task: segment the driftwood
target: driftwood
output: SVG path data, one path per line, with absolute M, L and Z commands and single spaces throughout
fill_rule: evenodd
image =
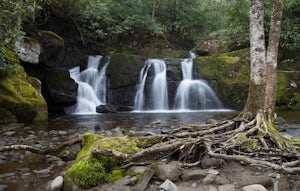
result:
M 69 140 L 58 145 L 54 147 L 42 149 L 27 145 L 16 145 L 4 146 L 0 147 L 0 152 L 15 150 L 27 150 L 34 153 L 39 154 L 46 154 L 59 151 L 68 146 L 70 146 L 74 144 L 78 143 L 82 141 L 82 136 L 79 136 L 79 137 Z
M 295 146 L 292 139 L 284 136 L 273 129 L 273 127 L 267 124 L 262 113 L 258 113 L 253 121 L 246 121 L 242 119 L 237 119 L 228 121 L 224 121 L 220 123 L 200 126 L 188 126 L 175 129 L 163 135 L 155 136 L 149 136 L 148 139 L 160 137 L 160 142 L 143 149 L 136 153 L 132 154 L 127 154 L 113 150 L 103 149 L 99 148 L 97 143 L 92 152 L 94 155 L 104 155 L 114 157 L 119 159 L 125 163 L 152 160 L 154 156 L 164 158 L 176 153 L 177 160 L 182 161 L 185 166 L 189 167 L 199 165 L 203 155 L 207 154 L 212 157 L 227 160 L 234 160 L 249 164 L 273 168 L 274 170 L 283 171 L 289 173 L 296 173 L 300 172 L 300 151 L 299 146 Z

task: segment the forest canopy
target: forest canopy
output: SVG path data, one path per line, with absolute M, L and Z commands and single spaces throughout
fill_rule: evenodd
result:
M 15 39 L 17 36 L 25 34 L 23 30 L 25 24 L 40 24 L 42 19 L 46 20 L 50 10 L 71 17 L 78 23 L 79 29 L 84 36 L 92 38 L 96 40 L 114 41 L 116 42 L 128 39 L 136 39 L 161 36 L 165 38 L 169 38 L 173 37 L 192 40 L 197 42 L 207 37 L 210 32 L 217 31 L 224 36 L 223 40 L 226 42 L 235 41 L 242 45 L 248 43 L 249 35 L 249 4 L 248 0 L 242 0 L 238 1 L 234 0 L 225 1 L 219 0 L 187 0 L 183 1 L 175 0 L 90 0 L 44 0 L 38 1 L 30 0 L 18 1 L 2 0 L 0 4 L 1 7 L 0 12 L 0 38 L 3 42 L 7 43 Z M 285 0 L 284 5 L 283 24 L 281 38 L 281 46 L 290 49 L 298 49 L 300 46 L 300 2 L 297 0 Z M 271 5 L 271 0 L 264 1 L 267 7 L 266 16 L 270 21 Z M 269 25 L 268 21 L 265 25 Z

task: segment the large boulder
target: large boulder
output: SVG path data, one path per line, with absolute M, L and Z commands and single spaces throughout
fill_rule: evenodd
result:
M 78 85 L 74 80 L 70 78 L 70 75 L 68 70 L 60 69 L 52 69 L 46 71 L 44 82 L 44 87 L 46 92 L 43 93 L 47 101 L 49 107 L 49 111 L 54 113 L 58 113 L 63 112 L 64 108 L 68 106 L 70 106 L 76 103 L 76 101 Z
M 59 63 L 63 60 L 64 56 L 64 39 L 55 33 L 51 31 L 42 30 L 37 32 L 37 38 L 41 43 L 42 47 L 42 51 L 40 56 L 40 60 L 41 64 L 45 65 L 45 67 L 53 67 L 58 66 Z
M 110 62 L 107 68 L 108 85 L 107 98 L 107 102 L 113 105 L 120 107 L 132 107 L 134 104 L 134 99 L 136 91 L 136 87 L 138 80 L 139 73 L 144 64 L 145 60 L 142 57 L 134 55 L 119 53 L 113 53 L 110 58 Z
M 39 62 L 39 58 L 41 51 L 41 47 L 39 42 L 33 38 L 27 37 L 21 37 L 17 39 L 15 43 L 15 47 L 14 49 L 21 61 L 30 63 L 35 64 L 36 64 Z
M 48 114 L 47 109 L 47 105 L 44 99 L 41 94 L 41 84 L 39 80 L 32 77 L 28 77 L 24 70 L 24 68 L 19 64 L 15 54 L 7 49 L 10 57 L 6 57 L 10 64 L 14 66 L 15 71 L 9 75 L 5 78 L 0 80 L 0 108 L 2 108 L 14 115 L 18 122 L 29 122 L 43 120 L 47 119 Z

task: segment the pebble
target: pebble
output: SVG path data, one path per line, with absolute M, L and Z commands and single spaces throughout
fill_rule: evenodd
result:
M 50 186 L 50 190 L 53 191 L 60 191 L 63 185 L 64 179 L 62 176 L 58 176 L 51 182 Z
M 259 184 L 254 184 L 252 185 L 245 186 L 241 189 L 244 191 L 268 191 L 265 187 Z
M 167 191 L 178 191 L 178 189 L 176 185 L 171 181 L 167 179 L 168 180 L 163 181 L 165 182 L 158 187 L 161 188 Z
M 41 170 L 34 170 L 33 172 L 40 177 L 49 177 L 51 172 L 51 170 L 49 169 L 45 169 Z

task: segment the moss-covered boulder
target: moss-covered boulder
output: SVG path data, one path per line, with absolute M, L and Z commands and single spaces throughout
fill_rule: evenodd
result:
M 18 122 L 27 122 L 38 121 L 47 119 L 48 115 L 47 110 L 47 106 L 45 101 L 41 94 L 41 85 L 39 80 L 32 77 L 28 77 L 24 70 L 24 68 L 18 63 L 18 59 L 13 51 L 6 50 L 6 60 L 8 60 L 9 64 L 13 66 L 14 72 L 10 73 L 7 77 L 0 79 L 0 108 L 3 108 L 8 111 L 15 116 Z
M 107 73 L 109 83 L 107 95 L 108 97 L 108 103 L 117 106 L 125 107 L 129 107 L 133 106 L 134 102 L 134 98 L 136 90 L 136 84 L 138 83 L 138 79 L 139 73 L 141 69 L 144 65 L 145 60 L 142 57 L 135 55 L 120 53 L 111 54 L 110 61 L 109 66 L 108 64 L 106 75 Z
M 64 191 L 72 190 L 74 187 L 74 185 L 81 188 L 89 188 L 100 185 L 106 182 L 110 182 L 115 181 L 123 177 L 123 171 L 119 168 L 121 164 L 121 161 L 115 158 L 97 154 L 92 153 L 93 149 L 104 149 L 113 150 L 124 153 L 128 154 L 132 154 L 137 152 L 149 144 L 149 141 L 139 138 L 117 137 L 105 137 L 97 135 L 90 133 L 86 133 L 83 137 L 82 143 L 83 147 L 76 159 L 76 161 L 67 171 L 65 177 Z M 159 140 L 151 140 L 156 142 Z
M 219 97 L 223 103 L 225 107 L 239 110 L 243 108 L 248 94 L 248 88 L 250 72 L 249 53 L 249 49 L 243 49 L 238 51 L 217 56 L 196 57 L 195 62 L 198 68 L 199 75 L 201 79 L 207 80 Z
M 139 50 L 139 55 L 146 58 L 187 58 L 188 56 L 188 52 L 186 51 L 180 50 L 175 48 L 175 45 L 164 39 L 150 39 L 149 42 L 145 43 L 143 47 Z
M 250 66 L 249 49 L 244 49 L 236 51 L 228 53 L 222 54 L 218 56 L 213 56 L 197 57 L 194 61 L 197 65 L 200 78 L 207 80 L 219 97 L 223 103 L 225 107 L 238 110 L 241 110 L 244 106 L 247 99 L 249 82 L 250 78 Z M 281 110 L 288 109 L 299 110 L 300 92 L 300 81 L 299 72 L 296 71 L 292 72 L 282 71 L 278 71 L 278 82 L 276 104 L 276 108 Z
M 47 67 L 53 67 L 58 66 L 58 65 L 64 58 L 64 39 L 57 34 L 51 31 L 42 30 L 38 32 L 36 37 L 41 44 L 42 48 L 41 54 L 40 57 L 40 63 L 46 66 Z

